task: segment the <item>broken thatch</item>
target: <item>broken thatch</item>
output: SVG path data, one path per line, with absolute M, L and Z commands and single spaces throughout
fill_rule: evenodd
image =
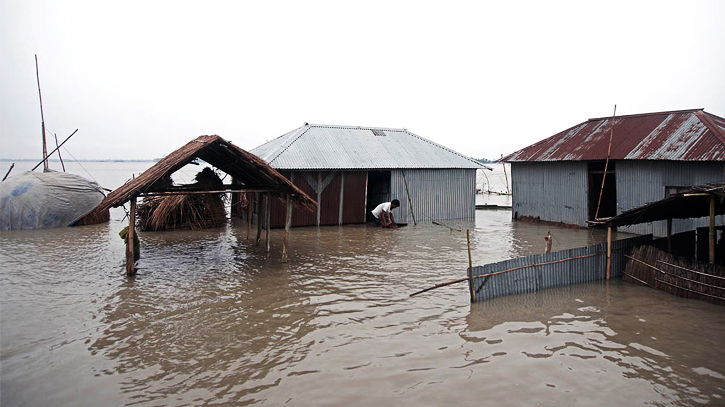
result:
M 220 227 L 224 225 L 227 220 L 225 206 L 225 195 L 221 193 L 176 195 L 146 197 L 142 203 L 137 206 L 138 225 L 142 231 L 157 231 L 183 229 L 198 229 Z M 206 167 L 196 175 L 196 183 L 192 185 L 201 189 L 217 190 L 223 187 L 222 179 L 211 169 Z
M 134 197 L 153 195 L 166 195 L 207 192 L 229 192 L 240 191 L 269 193 L 273 197 L 284 198 L 288 193 L 293 201 L 311 209 L 316 208 L 316 202 L 258 157 L 215 135 L 207 135 L 198 137 L 167 156 L 136 178 L 128 182 L 111 193 L 102 201 L 96 210 L 102 210 L 123 205 Z M 170 186 L 163 180 L 168 180 L 170 175 L 196 159 L 200 159 L 232 177 L 239 183 L 215 185 L 213 190 L 207 186 Z

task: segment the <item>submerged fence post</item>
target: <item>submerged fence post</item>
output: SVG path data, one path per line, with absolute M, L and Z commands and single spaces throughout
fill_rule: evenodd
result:
M 467 240 L 468 253 L 469 263 L 468 275 L 469 283 L 469 289 L 471 298 L 471 302 L 476 302 L 476 294 L 474 289 L 472 265 L 472 260 L 470 244 L 470 234 L 468 228 L 466 232 Z
M 606 279 L 608 280 L 610 279 L 611 271 L 611 266 L 612 244 L 612 228 L 611 224 L 609 224 L 607 230 L 607 251 L 606 274 Z
M 127 239 L 126 252 L 126 267 L 127 275 L 131 276 L 135 274 L 134 240 L 135 236 L 135 222 L 136 202 L 136 198 L 135 196 L 131 198 L 130 203 L 129 222 Z

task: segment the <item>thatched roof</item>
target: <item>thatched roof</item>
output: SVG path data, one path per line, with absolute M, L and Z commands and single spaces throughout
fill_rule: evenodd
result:
M 225 185 L 226 191 L 252 191 L 257 192 L 268 191 L 272 196 L 282 198 L 287 194 L 291 194 L 293 200 L 311 209 L 316 207 L 316 202 L 295 186 L 287 179 L 258 157 L 240 148 L 216 135 L 204 135 L 195 139 L 168 155 L 137 177 L 123 185 L 108 195 L 95 210 L 103 210 L 113 207 L 118 207 L 129 201 L 132 197 L 150 193 L 167 193 L 180 192 L 180 188 L 167 188 L 159 186 L 157 182 L 169 176 L 194 160 L 198 158 L 236 179 L 241 185 Z
M 715 215 L 725 215 L 725 182 L 719 182 L 699 186 L 695 186 L 687 191 L 675 194 L 667 198 L 625 211 L 618 215 L 610 218 L 600 219 L 596 222 L 616 226 L 631 225 L 669 219 L 700 218 L 710 216 L 710 198 L 715 197 Z

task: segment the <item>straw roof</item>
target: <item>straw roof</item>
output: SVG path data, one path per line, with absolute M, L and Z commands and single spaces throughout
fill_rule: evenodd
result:
M 123 185 L 108 195 L 95 210 L 103 210 L 113 207 L 118 207 L 129 201 L 132 197 L 147 193 L 180 192 L 179 188 L 168 188 L 160 187 L 156 182 L 169 176 L 197 158 L 202 160 L 239 181 L 242 185 L 226 185 L 225 189 L 232 191 L 268 191 L 272 196 L 282 198 L 287 194 L 291 194 L 292 200 L 312 209 L 316 207 L 317 203 L 274 169 L 258 157 L 240 148 L 216 135 L 204 135 L 195 139 L 168 155 L 137 177 Z

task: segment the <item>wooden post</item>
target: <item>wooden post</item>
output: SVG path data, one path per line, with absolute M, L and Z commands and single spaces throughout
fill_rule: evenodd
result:
M 709 263 L 714 265 L 715 261 L 715 240 L 716 236 L 715 223 L 716 203 L 714 194 L 711 194 L 709 198 L 710 207 L 709 220 Z
M 607 252 L 606 275 L 606 279 L 609 280 L 611 275 L 611 265 L 612 243 L 612 228 L 611 224 L 609 224 L 607 230 Z
M 127 239 L 126 252 L 126 267 L 127 275 L 130 276 L 135 275 L 134 241 L 135 235 L 135 222 L 136 200 L 135 196 L 131 198 L 130 203 L 129 222 Z
M 411 216 L 413 220 L 414 225 L 418 225 L 417 224 L 414 212 L 412 200 L 410 196 L 407 180 L 404 171 L 400 171 L 403 177 L 406 190 L 406 194 L 408 198 Z
M 339 174 L 341 174 L 340 195 L 339 194 L 338 224 L 341 225 L 343 224 L 344 200 L 344 196 L 345 178 L 345 172 L 343 171 Z
M 282 262 L 285 263 L 288 261 L 288 244 L 291 225 L 292 209 L 292 204 L 290 194 L 286 194 L 286 209 L 285 226 L 283 242 Z
M 670 219 L 667 219 L 667 223 L 666 228 L 667 228 L 666 232 L 667 246 L 667 252 L 671 254 L 672 254 L 672 227 L 673 223 L 672 218 L 668 218 Z
M 266 248 L 265 250 L 268 254 L 270 251 L 270 238 L 269 234 L 270 226 L 270 203 L 271 199 L 269 191 L 265 195 L 265 242 Z
M 469 281 L 469 287 L 471 302 L 476 302 L 476 294 L 474 288 L 473 278 L 472 271 L 472 259 L 470 245 L 470 236 L 468 228 L 466 232 L 467 240 L 468 251 L 469 265 L 468 275 Z
M 261 202 L 260 204 L 261 197 L 259 193 L 255 193 L 256 200 L 257 216 L 257 225 L 256 244 L 258 247 L 261 240 L 262 223 L 261 208 L 262 210 Z
M 247 198 L 247 230 L 246 239 L 249 240 L 251 233 L 251 226 L 252 222 L 253 208 L 252 203 L 248 194 L 245 193 L 245 194 Z

